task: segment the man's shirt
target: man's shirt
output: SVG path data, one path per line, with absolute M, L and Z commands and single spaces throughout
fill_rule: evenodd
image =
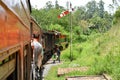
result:
M 42 63 L 43 53 L 43 49 L 41 44 L 37 41 L 33 40 L 33 43 L 32 41 L 31 46 L 33 46 L 33 56 L 34 54 L 33 59 L 36 65 L 40 68 L 40 67 Z

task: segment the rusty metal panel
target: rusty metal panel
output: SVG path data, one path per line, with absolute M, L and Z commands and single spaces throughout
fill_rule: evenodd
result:
M 6 28 L 6 33 L 7 37 L 6 35 L 7 39 L 7 46 L 15 45 L 16 44 L 20 42 L 19 40 L 20 38 L 19 34 L 20 30 L 19 31 L 19 26 L 17 26 L 18 19 L 12 14 L 9 12 L 7 12 L 7 19 L 5 24 Z
M 19 60 L 18 71 L 20 75 L 18 76 L 20 76 L 20 80 L 23 80 L 24 75 L 23 74 L 24 70 L 23 69 L 24 64 L 23 63 L 24 57 L 23 53 L 24 54 L 23 48 L 26 44 L 30 43 L 30 20 L 29 16 L 30 17 L 29 13 L 26 13 L 26 9 L 29 9 L 26 7 L 27 8 L 23 8 L 26 6 L 22 5 L 25 3 L 23 3 L 24 1 L 21 2 L 21 0 L 1 0 L 0 5 L 0 61 L 4 60 L 5 59 L 11 55 L 12 54 L 19 50 L 20 51 L 19 56 Z M 9 70 L 8 70 L 6 66 L 6 71 L 11 71 L 14 70 L 13 67 L 15 68 L 13 63 L 10 63 L 9 66 Z M 18 44 L 19 44 L 19 46 L 15 46 Z M 27 3 L 26 4 L 27 6 Z
M 30 41 L 30 35 L 29 28 L 25 28 L 27 27 L 23 24 L 21 22 L 12 12 L 6 9 L 1 6 L 0 7 L 0 26 L 1 24 L 0 29 L 0 49 L 10 46 L 14 45 L 21 42 L 22 41 Z M 4 12 L 4 16 L 3 14 Z
M 30 15 L 30 12 L 26 2 L 26 0 L 23 1 L 21 2 L 21 0 L 2 0 L 2 2 L 18 17 L 23 21 L 24 24 L 26 24 L 27 27 L 29 28 L 30 25 L 29 23 L 30 22 L 30 16 L 29 15 Z M 29 25 L 29 26 L 28 26 Z
M 0 38 L 0 49 L 3 48 L 7 47 L 8 46 L 14 45 L 21 42 L 21 41 L 25 42 L 23 41 L 30 41 L 30 32 L 29 31 L 30 29 L 26 27 L 26 25 L 21 22 L 25 22 L 24 21 L 20 22 L 22 21 L 18 18 L 17 17 L 14 13 L 7 9 L 4 4 L 1 4 L 0 9 L 0 15 L 1 13 L 0 18 L 1 21 L 0 22 L 1 28 L 0 26 L 1 30 L 0 28 L 0 35 L 1 33 Z M 28 27 L 30 27 L 30 21 L 28 24 Z M 28 19 L 27 21 L 29 21 Z
M 6 36 L 5 24 L 6 16 L 6 10 L 5 12 L 4 8 L 2 8 L 1 4 L 0 7 L 0 49 L 3 48 L 5 48 L 7 45 L 7 40 L 5 36 Z

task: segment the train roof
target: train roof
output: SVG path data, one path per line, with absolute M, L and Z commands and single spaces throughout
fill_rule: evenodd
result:
M 55 30 L 49 30 L 47 31 L 43 31 L 44 34 L 49 34 L 60 35 L 62 33 Z
M 31 4 L 30 0 L 28 0 L 28 4 L 30 12 L 31 13 L 32 13 Z

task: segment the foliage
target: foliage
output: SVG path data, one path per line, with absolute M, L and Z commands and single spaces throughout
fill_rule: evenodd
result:
M 49 0 L 46 4 L 46 9 L 49 10 L 53 8 L 52 2 L 50 1 Z
M 51 30 L 55 30 L 67 35 L 68 35 L 68 32 L 65 31 L 64 27 L 60 26 L 62 25 L 57 24 L 53 25 L 54 24 L 51 24 L 48 29 Z
M 93 1 L 88 2 L 86 6 L 87 10 L 86 14 L 88 15 L 86 15 L 88 19 L 92 18 L 94 14 L 96 11 L 97 9 L 98 11 L 98 7 L 97 4 L 95 0 L 91 0 Z
M 104 13 L 104 2 L 101 0 L 100 0 L 98 4 L 99 6 L 98 5 L 99 11 L 99 17 L 103 18 L 104 16 L 103 17 Z
M 76 42 L 72 46 L 73 60 L 74 61 L 70 62 L 70 47 L 62 52 L 61 57 L 61 58 L 63 62 L 61 65 L 55 67 L 54 66 L 50 72 L 52 71 L 53 72 L 52 74 L 47 76 L 46 79 L 53 78 L 53 79 L 58 80 L 63 80 L 65 76 L 71 76 L 90 75 L 102 75 L 104 73 L 110 75 L 112 78 L 112 80 L 119 80 L 120 76 L 120 58 L 120 40 L 119 42 L 120 36 L 120 26 L 119 28 L 120 23 L 111 28 L 108 32 L 104 33 L 93 33 L 87 37 L 86 41 L 82 42 L 81 44 Z M 64 76 L 60 77 L 55 76 L 57 74 L 57 70 L 58 68 L 73 67 L 86 67 L 86 66 L 90 68 L 85 72 L 80 72 L 74 71 L 70 73 L 64 75 Z M 54 75 L 54 78 L 53 77 Z
M 116 11 L 114 15 L 113 24 L 117 24 L 119 22 L 120 16 L 120 6 L 117 11 Z
M 114 17 L 115 15 L 115 18 L 120 18 L 120 7 L 115 13 Z

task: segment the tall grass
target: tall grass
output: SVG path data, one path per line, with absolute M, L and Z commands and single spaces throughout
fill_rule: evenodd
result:
M 120 29 L 119 25 L 115 25 L 117 26 L 114 26 L 111 30 L 106 33 L 99 35 L 101 34 L 93 35 L 89 36 L 88 40 L 85 42 L 78 45 L 78 43 L 74 45 L 78 46 L 76 47 L 74 47 L 76 51 L 73 55 L 76 59 L 77 60 L 73 61 L 75 63 L 71 63 L 71 65 L 76 63 L 77 64 L 80 66 L 89 66 L 90 68 L 90 70 L 85 74 L 101 74 L 105 73 L 111 75 L 113 79 L 114 80 L 119 80 L 120 78 L 120 72 L 119 74 L 120 70 Z M 65 55 L 67 55 L 66 53 Z
M 89 67 L 89 70 L 85 72 L 77 72 L 75 71 L 68 74 L 67 74 L 64 76 L 59 78 L 55 77 L 55 79 L 48 79 L 51 80 L 64 80 L 64 78 L 65 76 L 82 75 L 99 75 L 105 73 L 111 76 L 113 80 L 120 80 L 120 27 L 120 23 L 117 24 L 111 28 L 111 30 L 103 34 L 93 34 L 89 36 L 88 36 L 86 41 L 78 43 L 80 42 L 78 41 L 72 45 L 72 48 L 73 60 L 71 63 L 70 58 L 70 47 L 62 52 L 61 57 L 61 59 L 65 62 L 58 67 L 80 67 L 82 66 Z M 53 70 L 57 71 L 58 66 L 55 68 L 51 70 Z M 54 75 L 52 77 L 56 74 L 54 72 Z

